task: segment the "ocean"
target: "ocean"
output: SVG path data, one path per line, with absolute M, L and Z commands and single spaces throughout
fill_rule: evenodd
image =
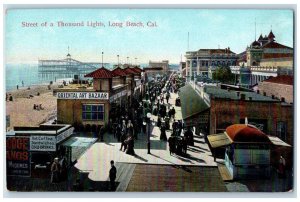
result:
M 18 84 L 19 88 L 26 88 L 33 85 L 45 84 L 49 84 L 51 80 L 53 82 L 64 79 L 69 79 L 74 78 L 72 74 L 67 75 L 65 74 L 40 74 L 38 71 L 38 65 L 36 64 L 6 64 L 5 72 L 6 88 L 5 86 L 6 91 L 9 91 L 16 90 Z M 174 69 L 179 66 L 178 65 L 170 64 L 170 68 L 174 68 Z M 142 68 L 143 67 L 147 67 L 149 65 L 147 64 L 140 64 Z M 23 87 L 22 82 L 24 83 L 24 87 Z

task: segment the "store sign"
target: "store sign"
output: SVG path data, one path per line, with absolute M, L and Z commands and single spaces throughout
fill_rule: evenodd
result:
M 111 96 L 110 98 L 110 102 L 112 102 L 121 97 L 127 94 L 127 90 L 124 90 L 120 92 L 115 94 L 116 95 Z
M 74 127 L 72 127 L 67 130 L 63 132 L 56 137 L 56 143 L 58 143 L 64 140 L 70 136 L 71 136 L 74 130 Z
M 54 136 L 30 136 L 30 151 L 56 151 L 56 137 Z
M 107 100 L 109 99 L 109 93 L 105 92 L 57 92 L 57 98 L 60 99 L 93 99 L 100 100 L 98 99 Z
M 29 151 L 30 145 L 30 141 L 29 137 L 7 137 L 6 140 L 6 159 L 7 175 L 26 176 L 30 176 L 30 156 Z

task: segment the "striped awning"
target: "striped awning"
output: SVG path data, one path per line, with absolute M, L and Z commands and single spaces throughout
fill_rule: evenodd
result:
M 271 141 L 273 145 L 286 147 L 290 147 L 292 146 L 288 144 L 283 141 L 277 137 L 275 136 L 268 136 L 269 140 Z
M 216 134 L 208 135 L 207 137 L 210 144 L 212 148 L 214 148 L 230 145 L 232 142 L 230 138 L 225 134 L 227 133 L 218 133 L 220 134 Z

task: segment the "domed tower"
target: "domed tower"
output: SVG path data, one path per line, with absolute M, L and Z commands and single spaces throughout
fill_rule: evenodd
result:
M 250 47 L 248 47 L 246 52 L 247 58 L 247 66 L 259 66 L 263 51 L 262 46 L 260 42 L 255 40 L 255 41 L 251 43 Z

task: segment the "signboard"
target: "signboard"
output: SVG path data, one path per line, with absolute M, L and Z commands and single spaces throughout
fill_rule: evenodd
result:
M 30 136 L 30 151 L 56 151 L 56 137 L 54 136 Z
M 72 127 L 67 130 L 63 132 L 56 137 L 56 143 L 58 143 L 62 141 L 72 135 L 73 131 L 74 131 L 74 127 Z
M 57 92 L 57 98 L 60 99 L 84 99 L 107 100 L 109 99 L 109 93 L 107 92 Z
M 30 176 L 30 156 L 29 151 L 30 145 L 30 141 L 29 137 L 7 137 L 6 140 L 6 159 L 7 175 L 26 176 Z
M 121 97 L 127 94 L 127 90 L 124 90 L 120 92 L 115 94 L 116 95 L 111 96 L 110 98 L 110 102 L 112 102 Z

